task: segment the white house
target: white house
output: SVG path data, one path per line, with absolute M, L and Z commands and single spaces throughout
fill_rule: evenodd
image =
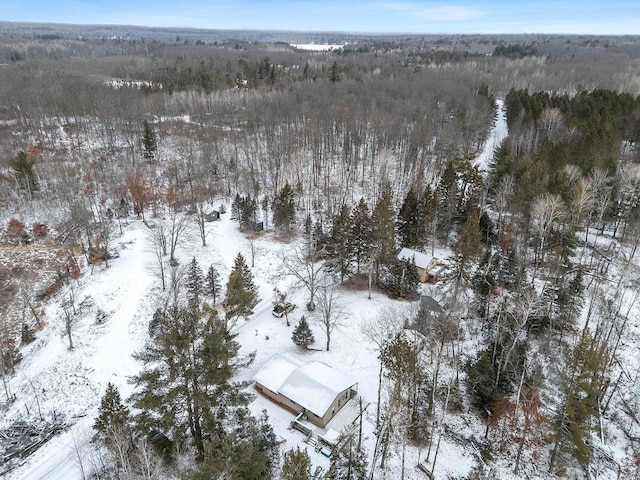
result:
M 276 353 L 262 368 L 254 377 L 256 390 L 282 406 L 297 414 L 303 413 L 311 423 L 323 428 L 348 401 L 357 394 L 357 383 L 347 376 L 323 363 L 316 361 L 305 364 L 286 354 Z

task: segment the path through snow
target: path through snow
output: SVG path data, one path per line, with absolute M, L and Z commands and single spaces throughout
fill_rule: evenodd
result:
M 130 355 L 142 347 L 147 337 L 148 322 L 162 296 L 157 280 L 148 267 L 156 263 L 146 241 L 147 231 L 142 222 L 132 221 L 119 241 L 120 258 L 114 260 L 110 267 L 81 277 L 76 294 L 78 303 L 87 299 L 86 306 L 79 312 L 73 335 L 75 348 L 70 352 L 62 326 L 62 313 L 58 299 L 50 303 L 46 312 L 47 325 L 33 344 L 25 349 L 25 358 L 19 367 L 20 373 L 12 379 L 12 389 L 19 398 L 7 413 L 5 422 L 22 418 L 27 407 L 33 413 L 36 408 L 29 379 L 36 385 L 43 413 L 59 412 L 76 421 L 68 430 L 50 441 L 6 477 L 10 480 L 56 480 L 82 478 L 80 456 L 85 469 L 89 470 L 94 450 L 89 442 L 99 403 L 108 382 L 115 384 L 125 400 L 133 388 L 126 380 L 140 368 Z M 374 438 L 371 417 L 375 410 L 378 363 L 376 352 L 367 346 L 360 325 L 390 305 L 403 306 L 376 293 L 370 301 L 365 292 L 341 292 L 341 302 L 345 315 L 333 334 L 331 352 L 301 352 L 290 340 L 292 328 L 303 313 L 308 317 L 319 348 L 324 344 L 324 336 L 315 317 L 299 307 L 291 316 L 292 327 L 286 327 L 284 319 L 276 319 L 270 315 L 273 286 L 288 292 L 290 300 L 301 307 L 307 301 L 304 290 L 291 290 L 291 278 L 283 276 L 280 256 L 293 246 L 282 243 L 269 232 L 255 238 L 256 258 L 254 271 L 262 300 L 249 321 L 240 320 L 234 330 L 242 347 L 241 354 L 256 353 L 255 362 L 248 368 L 240 372 L 237 379 L 249 381 L 275 352 L 284 352 L 299 357 L 304 361 L 319 360 L 358 380 L 360 394 L 371 403 L 364 428 L 368 443 Z M 196 240 L 187 241 L 177 249 L 182 266 L 195 254 L 203 269 L 216 264 L 223 279 L 228 276 L 239 250 L 251 264 L 250 247 L 247 238 L 239 232 L 236 224 L 224 216 L 221 221 L 209 225 L 208 247 L 200 247 Z M 285 450 L 302 443 L 304 437 L 287 429 L 292 416 L 259 395 L 250 406 L 255 413 L 268 408 L 276 433 L 286 441 Z M 482 152 L 473 162 L 482 171 L 486 171 L 495 149 L 508 134 L 503 101 L 497 100 L 498 112 Z M 313 463 L 327 468 L 328 460 L 311 450 Z M 108 319 L 104 324 L 96 325 L 95 316 L 98 308 L 106 313 Z M 458 473 L 464 474 L 468 468 L 459 465 Z
M 480 154 L 472 162 L 473 165 L 478 167 L 481 172 L 486 172 L 493 157 L 494 151 L 508 134 L 508 130 L 506 118 L 506 111 L 503 100 L 499 99 L 496 100 L 497 108 L 497 112 L 487 139 Z

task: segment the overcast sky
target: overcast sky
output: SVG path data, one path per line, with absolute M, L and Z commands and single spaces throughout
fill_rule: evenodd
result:
M 226 29 L 369 32 L 452 33 L 562 33 L 585 34 L 640 34 L 640 0 L 522 1 L 511 0 L 473 1 L 412 1 L 372 0 L 368 1 L 306 0 L 301 1 L 285 0 L 0 0 L 0 20 L 89 24 L 109 24 Z

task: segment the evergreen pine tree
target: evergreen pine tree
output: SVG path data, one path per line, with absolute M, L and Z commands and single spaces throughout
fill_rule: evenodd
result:
M 397 226 L 398 234 L 402 246 L 416 248 L 422 247 L 419 240 L 419 233 L 422 223 L 420 218 L 419 205 L 419 200 L 412 186 L 408 192 L 398 214 Z
M 515 163 L 512 153 L 511 139 L 507 136 L 494 151 L 490 166 L 489 184 L 491 192 L 495 191 L 503 177 L 507 175 L 513 175 Z
M 468 265 L 479 258 L 482 252 L 481 247 L 481 236 L 479 218 L 477 210 L 473 210 L 468 217 L 459 234 L 458 240 L 455 244 L 453 248 L 455 255 L 455 262 L 454 277 L 456 280 L 456 292 L 468 274 Z
M 237 192 L 231 205 L 231 219 L 238 220 L 240 216 L 241 207 L 242 201 L 240 196 Z
M 240 271 L 235 270 L 230 275 L 227 285 L 225 297 L 223 303 L 223 307 L 225 311 L 225 320 L 227 328 L 231 328 L 240 317 L 246 318 L 253 314 L 253 309 L 257 303 L 255 294 L 251 291 L 245 288 Z
M 231 210 L 231 218 L 235 220 L 239 223 L 241 230 L 246 231 L 251 230 L 256 220 L 256 216 L 258 205 L 255 199 L 252 199 L 249 195 L 245 196 L 241 196 L 237 193 L 232 203 Z
M 156 134 L 152 126 L 148 122 L 147 120 L 144 120 L 143 125 L 143 137 L 142 141 L 143 145 L 143 152 L 145 159 L 150 160 L 154 160 L 157 150 L 157 141 Z
M 340 436 L 336 442 L 336 446 L 332 449 L 331 464 L 326 476 L 326 480 L 364 480 L 368 479 L 367 470 L 366 454 L 363 448 L 358 449 L 358 442 L 354 433 L 347 433 Z
M 220 275 L 217 269 L 212 265 L 208 269 L 205 279 L 205 292 L 212 297 L 214 306 L 216 304 L 219 297 L 220 297 L 222 286 L 220 279 Z
M 293 343 L 300 347 L 305 349 L 314 342 L 314 338 L 313 334 L 305 317 L 302 316 L 299 323 L 293 330 L 292 339 Z
M 438 209 L 438 197 L 436 192 L 431 189 L 427 184 L 419 200 L 419 217 L 418 234 L 417 234 L 420 245 L 425 245 L 430 237 L 435 235 L 436 222 Z M 432 243 L 434 240 L 432 237 L 431 239 Z
M 257 288 L 254 283 L 254 279 L 253 275 L 251 271 L 247 265 L 245 260 L 242 254 L 239 252 L 234 261 L 234 271 L 240 271 L 243 282 L 244 288 L 252 292 L 257 295 Z
M 235 265 L 230 275 L 227 285 L 225 298 L 223 303 L 223 307 L 225 311 L 225 321 L 226 327 L 230 329 L 240 317 L 248 318 L 253 312 L 253 308 L 258 304 L 259 300 L 256 287 L 253 282 L 253 276 L 246 264 L 242 255 L 239 253 L 235 260 Z
M 340 79 L 340 68 L 336 61 L 334 61 L 329 70 L 329 78 L 330 82 L 334 83 L 339 81 Z
M 200 459 L 204 456 L 205 440 L 225 431 L 224 419 L 238 406 L 246 404 L 247 398 L 241 391 L 241 385 L 231 381 L 237 369 L 248 364 L 252 360 L 244 361 L 237 358 L 240 346 L 222 322 L 216 317 L 215 312 L 204 318 L 192 310 L 173 306 L 165 315 L 160 335 L 156 340 L 147 342 L 143 350 L 134 354 L 134 358 L 143 364 L 143 370 L 131 379 L 137 388 L 131 398 L 134 407 L 141 412 L 135 418 L 139 430 L 146 434 L 155 429 L 164 433 L 179 445 L 190 439 Z
M 22 151 L 19 151 L 15 158 L 11 160 L 10 165 L 20 188 L 28 192 L 30 197 L 36 191 L 38 190 L 37 178 L 34 169 L 34 161 L 29 158 L 26 152 Z
M 198 466 L 198 470 L 186 475 L 184 480 L 207 480 L 214 479 L 241 480 L 260 480 L 272 478 L 276 478 L 276 471 L 279 460 L 279 455 L 276 438 L 265 411 L 257 418 L 253 417 L 245 406 L 235 410 L 232 417 L 228 419 L 232 428 L 225 432 L 217 432 L 205 445 L 205 452 L 203 460 Z
M 558 461 L 568 454 L 572 455 L 581 465 L 585 466 L 589 464 L 592 458 L 590 439 L 592 432 L 597 428 L 600 411 L 599 399 L 602 393 L 602 385 L 606 382 L 605 373 L 609 361 L 607 349 L 593 338 L 586 328 L 578 343 L 568 357 L 569 363 L 563 375 L 562 387 L 561 391 L 562 401 L 555 421 L 556 429 L 554 446 L 551 454 L 549 471 L 553 471 Z
M 290 229 L 295 220 L 295 214 L 294 191 L 287 181 L 285 185 L 274 199 L 272 204 L 273 216 L 273 224 L 280 232 L 289 232 Z
M 459 197 L 458 176 L 456 168 L 456 161 L 450 160 L 447 164 L 439 182 L 437 189 L 437 197 L 439 200 L 438 230 L 440 237 L 447 238 L 453 227 L 459 213 Z
M 375 254 L 375 264 L 374 264 L 376 284 L 380 285 L 380 271 L 382 265 L 391 262 L 395 261 L 396 241 L 396 230 L 395 213 L 393 205 L 393 192 L 388 182 L 383 189 L 380 197 L 372 213 L 372 230 L 373 246 Z
M 114 435 L 122 434 L 126 428 L 129 420 L 129 411 L 122 402 L 120 394 L 117 388 L 113 384 L 108 383 L 104 396 L 102 397 L 97 417 L 94 423 L 93 427 L 96 432 L 95 438 L 107 444 L 109 444 Z
M 194 256 L 188 266 L 187 271 L 185 285 L 190 308 L 199 312 L 200 306 L 200 300 L 201 296 L 204 292 L 204 279 L 202 271 L 195 257 Z
M 30 327 L 27 323 L 23 323 L 22 325 L 21 334 L 21 342 L 25 345 L 30 343 L 34 341 L 35 339 L 35 335 L 32 327 Z
M 338 215 L 337 214 L 334 218 L 331 232 L 327 240 L 326 248 L 329 261 L 329 269 L 339 274 L 341 281 L 344 281 L 345 277 L 351 273 L 352 253 L 351 246 L 349 241 L 350 219 L 350 215 L 349 208 L 343 204 Z
M 294 450 L 293 448 L 284 454 L 284 460 L 280 476 L 280 480 L 311 480 L 311 461 L 309 455 L 306 450 L 302 450 L 298 447 Z
M 453 247 L 454 252 L 459 256 L 464 258 L 465 263 L 469 261 L 477 259 L 481 253 L 481 243 L 482 235 L 481 235 L 479 218 L 477 210 L 473 210 L 468 217 L 459 234 L 458 240 Z
M 162 327 L 164 314 L 160 308 L 157 308 L 153 315 L 153 316 L 149 323 L 148 331 L 150 338 L 156 338 L 160 334 Z
M 380 287 L 385 291 L 393 298 L 416 298 L 419 284 L 419 279 L 414 260 L 410 261 L 394 259 L 382 265 L 383 269 L 380 276 Z
M 372 222 L 367 205 L 363 197 L 359 202 L 352 212 L 351 217 L 351 223 L 348 240 L 349 242 L 349 248 L 356 262 L 356 273 L 360 273 L 360 267 L 362 262 L 366 261 L 372 251 L 373 238 L 372 227 Z
M 242 197 L 241 201 L 240 216 L 239 220 L 240 226 L 242 230 L 251 230 L 256 220 L 257 204 L 256 200 L 251 198 L 249 194 L 245 197 Z

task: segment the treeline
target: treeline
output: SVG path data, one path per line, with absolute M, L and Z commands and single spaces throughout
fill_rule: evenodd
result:
M 534 56 L 538 54 L 537 42 L 532 42 L 528 43 L 501 43 L 496 46 L 493 52 L 493 56 L 502 56 L 510 58 L 522 58 L 528 56 Z
M 518 473 L 525 455 L 544 455 L 547 471 L 564 477 L 576 466 L 586 473 L 602 456 L 591 440 L 608 428 L 617 428 L 621 425 L 609 416 L 619 392 L 609 382 L 620 373 L 614 361 L 626 331 L 629 312 L 619 310 L 626 301 L 621 283 L 627 274 L 612 270 L 618 265 L 629 265 L 636 251 L 638 226 L 639 170 L 623 152 L 622 143 L 631 139 L 637 119 L 637 98 L 601 89 L 572 96 L 512 90 L 506 100 L 510 134 L 495 153 L 487 179 L 488 195 L 482 224 L 477 234 L 480 241 L 471 274 L 462 281 L 473 293 L 472 309 L 482 322 L 482 347 L 465 365 L 467 391 L 473 404 L 485 414 L 490 448 L 500 450 L 510 442 L 516 445 L 514 473 Z M 607 237 L 608 255 L 598 241 Z M 618 258 L 614 249 L 623 249 L 625 254 Z M 515 432 L 507 425 L 519 425 Z
M 597 89 L 590 92 L 582 91 L 575 96 L 551 94 L 544 92 L 530 93 L 526 90 L 512 90 L 506 96 L 507 118 L 514 154 L 533 155 L 544 163 L 547 170 L 551 173 L 563 168 L 568 164 L 578 165 L 585 172 L 595 168 L 601 168 L 611 173 L 615 172 L 621 150 L 621 140 L 636 144 L 640 137 L 640 98 L 626 93 L 617 93 L 609 90 Z

